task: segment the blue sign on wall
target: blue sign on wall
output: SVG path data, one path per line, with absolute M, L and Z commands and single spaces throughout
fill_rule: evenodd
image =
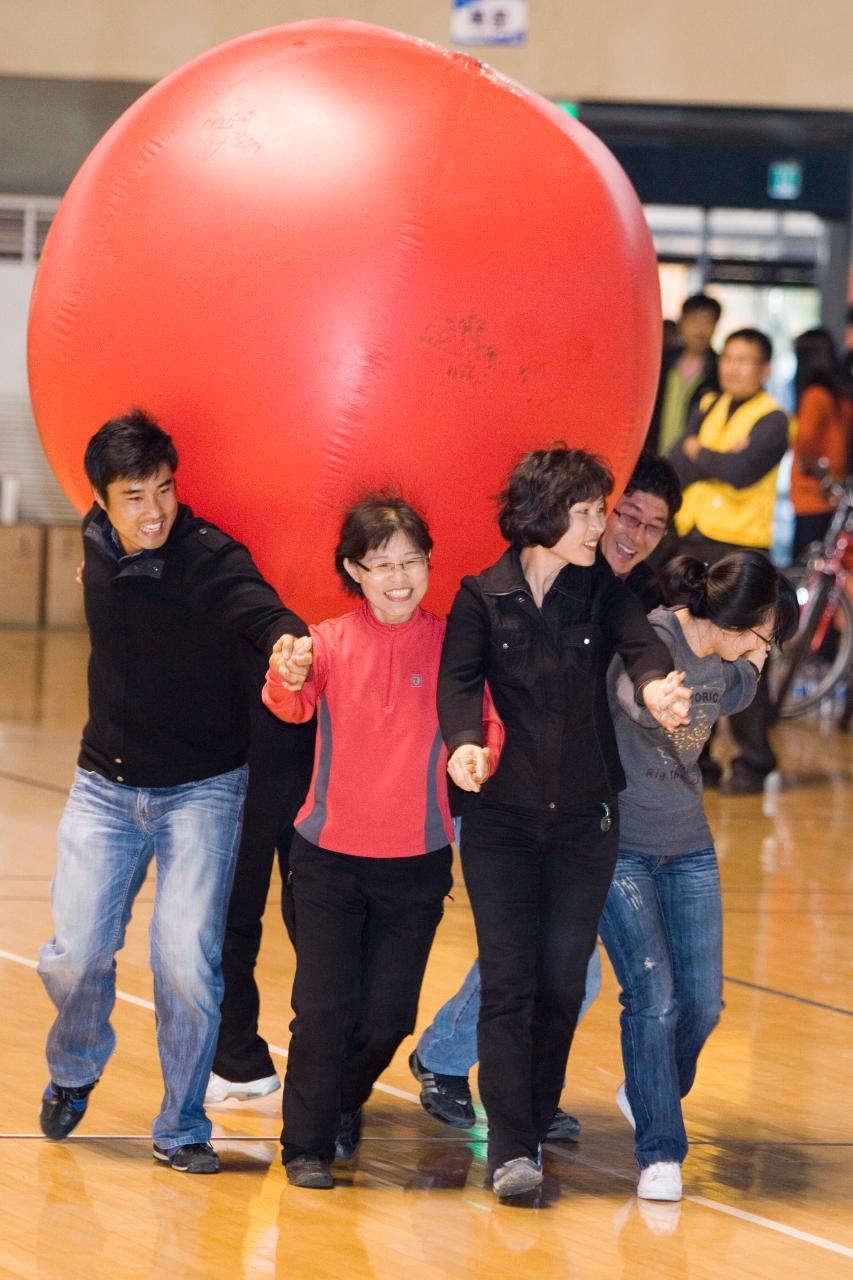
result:
M 453 0 L 451 19 L 451 40 L 457 44 L 488 45 L 524 44 L 527 36 L 528 20 L 528 0 Z

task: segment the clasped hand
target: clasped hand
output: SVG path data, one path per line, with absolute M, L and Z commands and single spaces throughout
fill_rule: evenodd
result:
M 269 659 L 270 668 L 277 674 L 286 688 L 292 692 L 298 692 L 302 689 L 313 661 L 312 640 L 310 636 L 295 637 L 286 633 L 276 641 Z
M 665 677 L 650 681 L 642 688 L 642 698 L 649 712 L 666 731 L 674 731 L 677 727 L 689 724 L 690 719 L 689 715 L 692 699 L 692 690 L 684 685 L 685 672 L 672 671 Z
M 463 744 L 454 751 L 447 764 L 448 773 L 453 781 L 460 789 L 471 792 L 479 792 L 483 783 L 487 780 L 491 771 L 491 752 L 489 748 L 471 744 Z

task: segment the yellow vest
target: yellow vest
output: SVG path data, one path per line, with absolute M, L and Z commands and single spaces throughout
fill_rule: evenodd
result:
M 717 479 L 700 480 L 689 485 L 684 493 L 683 502 L 675 520 L 676 530 L 682 537 L 695 527 L 701 534 L 710 539 L 745 547 L 768 548 L 772 541 L 772 521 L 777 489 L 778 464 L 753 485 L 740 489 Z M 728 418 L 731 395 L 723 394 L 712 404 L 701 424 L 697 437 L 704 448 L 725 453 L 747 438 L 759 419 L 780 407 L 767 392 L 762 391 L 744 403 Z

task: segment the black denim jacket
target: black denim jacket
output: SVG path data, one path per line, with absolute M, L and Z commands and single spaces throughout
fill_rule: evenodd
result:
M 116 547 L 109 520 L 100 507 L 93 507 L 83 522 L 85 608 L 92 646 L 88 672 L 89 712 L 78 760 L 80 767 L 120 783 L 142 788 L 178 786 L 231 770 L 246 762 L 249 738 L 247 695 L 240 663 L 239 637 L 244 637 L 266 656 L 281 633 L 306 634 L 306 624 L 284 605 L 256 567 L 247 548 L 182 505 L 165 544 L 158 550 L 125 557 Z
M 438 681 L 438 710 L 442 733 L 450 754 L 464 742 L 482 743 L 482 690 L 486 679 L 507 734 L 499 768 L 478 794 L 464 793 L 451 784 L 451 805 L 457 814 L 483 803 L 555 814 L 611 800 L 625 785 L 607 698 L 606 673 L 612 655 L 618 651 L 638 690 L 651 679 L 664 676 L 671 668 L 671 656 L 648 623 L 641 602 L 614 574 L 601 555 L 592 568 L 564 567 L 538 609 L 523 574 L 518 551 L 510 547 L 497 563 L 476 577 L 464 577 L 449 616 Z

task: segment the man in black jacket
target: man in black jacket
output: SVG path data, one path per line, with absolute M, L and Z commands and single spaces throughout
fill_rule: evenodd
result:
M 115 957 L 152 857 L 158 874 L 150 937 L 158 1042 L 165 1087 L 163 1104 L 153 1126 L 154 1157 L 181 1172 L 212 1173 L 219 1168 L 202 1102 L 216 1043 L 222 987 L 220 956 L 246 789 L 249 728 L 246 696 L 239 661 L 240 636 L 267 654 L 283 635 L 307 634 L 307 629 L 262 578 L 245 547 L 177 501 L 174 476 L 178 458 L 171 440 L 146 413 L 138 411 L 107 423 L 89 442 L 84 462 L 96 502 L 83 521 L 85 606 L 92 648 L 88 671 L 89 709 L 73 784 L 58 832 L 58 859 L 52 899 L 56 936 L 41 950 L 39 972 L 58 1012 L 46 1045 L 51 1077 L 39 1117 L 45 1136 L 60 1141 L 76 1127 L 115 1044 L 109 1018 L 115 998 Z

